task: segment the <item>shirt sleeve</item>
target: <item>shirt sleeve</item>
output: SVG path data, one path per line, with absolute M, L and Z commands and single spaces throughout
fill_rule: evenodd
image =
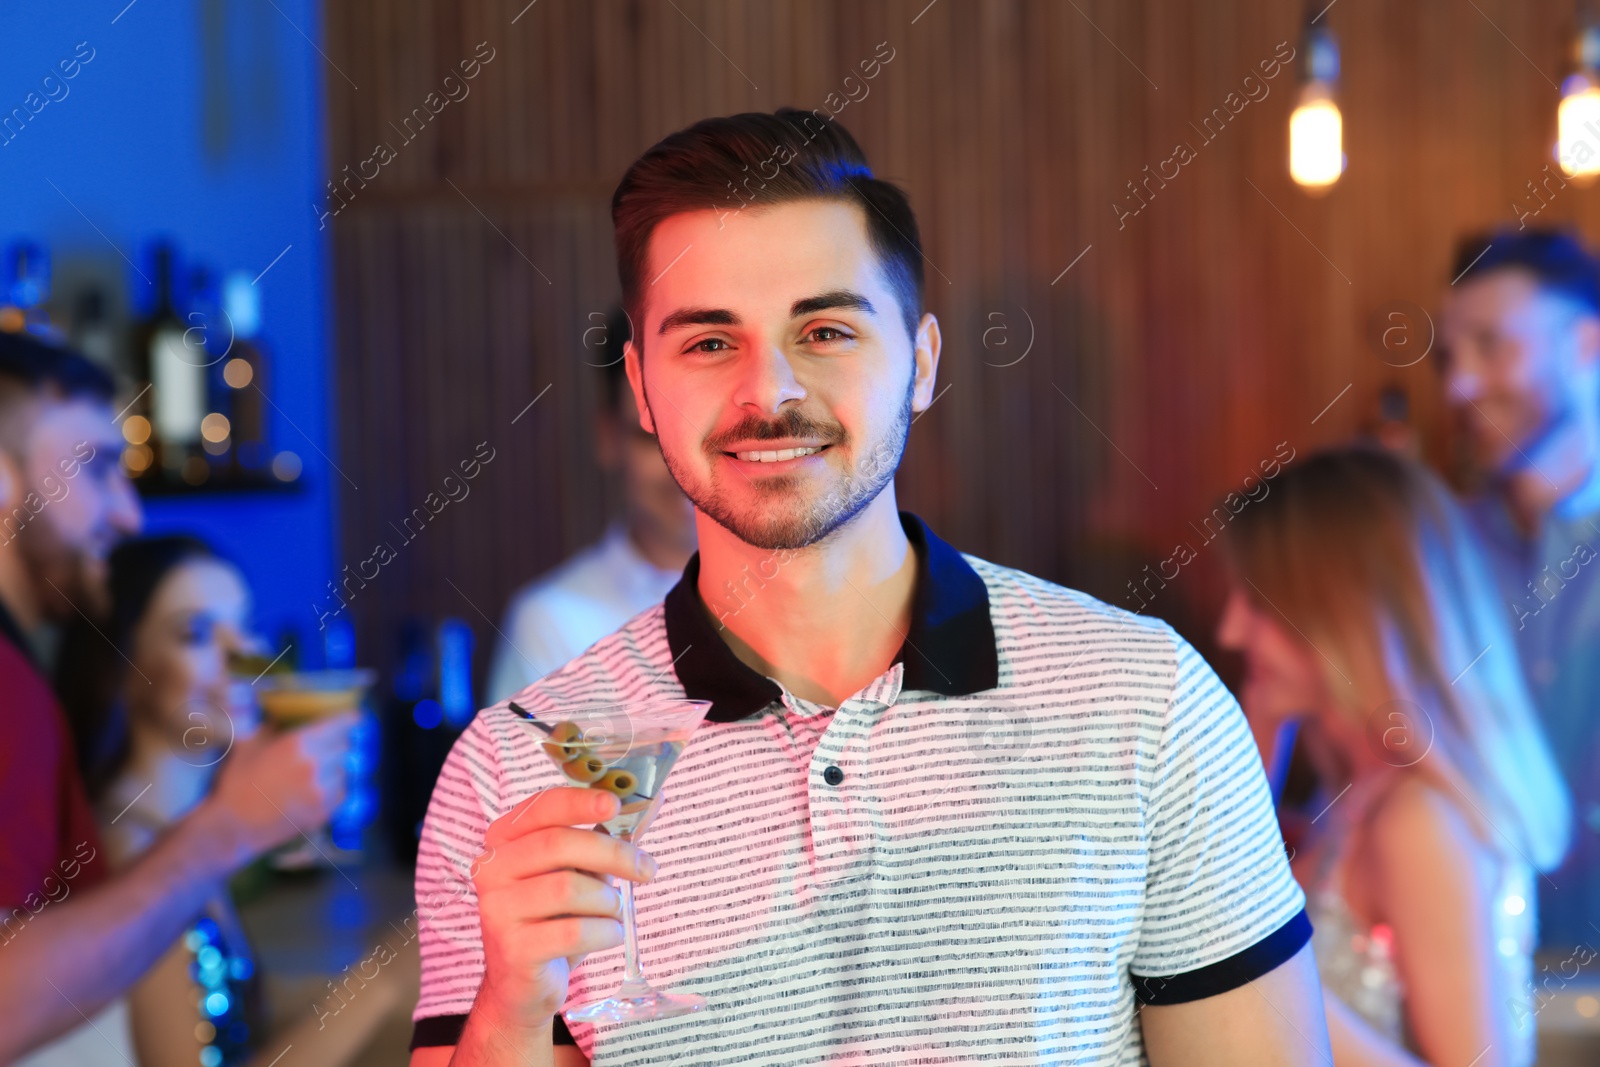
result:
M 0 635 L 0 724 L 10 740 L 0 745 L 0 899 L 0 945 L 10 941 L 25 923 L 52 901 L 63 900 L 69 891 L 88 889 L 104 880 L 108 872 L 96 823 L 78 768 L 69 726 L 46 681 L 36 673 L 23 655 Z
M 499 764 L 492 738 L 481 713 L 456 741 L 435 784 L 420 837 L 415 886 L 418 937 L 421 956 L 421 990 L 413 1015 L 412 1048 L 457 1045 L 481 982 L 485 967 L 477 900 L 472 879 L 475 861 L 483 853 L 487 828 L 508 806 L 501 803 Z M 560 1016 L 554 1019 L 554 1044 L 576 1044 Z
M 1304 896 L 1290 871 L 1261 760 L 1240 707 L 1207 663 L 1177 634 L 1175 674 L 1147 805 L 1148 869 L 1144 911 L 1132 971 L 1136 994 L 1143 1003 L 1178 1003 L 1216 995 L 1260 977 L 1292 957 L 1311 937 Z
M 496 757 L 480 715 L 456 741 L 435 783 L 420 836 L 415 885 L 421 966 L 421 990 L 413 1016 L 419 1036 L 445 1036 L 450 1040 L 425 1040 L 423 1044 L 454 1044 L 481 982 L 484 964 L 476 894 L 472 879 L 474 862 L 483 850 L 487 828 L 499 812 Z M 431 1021 L 455 1019 L 453 1037 L 448 1031 L 449 1024 Z

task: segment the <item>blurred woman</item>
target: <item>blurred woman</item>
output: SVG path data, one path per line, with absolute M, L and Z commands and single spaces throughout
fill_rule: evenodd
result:
M 192 537 L 157 537 L 123 543 L 108 558 L 112 613 L 101 630 L 85 624 L 65 635 L 59 664 L 60 686 L 109 858 L 115 867 L 131 863 L 170 825 L 204 798 L 224 757 L 251 745 L 258 718 L 247 680 L 236 682 L 229 672 L 229 657 L 258 649 L 249 629 L 250 593 L 239 570 Z M 129 994 L 129 1017 L 140 1067 L 231 1067 L 238 1064 L 266 1067 L 289 1044 L 313 1048 L 318 1063 L 339 1064 L 357 1052 L 403 992 L 398 981 L 375 982 L 325 1034 L 312 1012 L 290 1033 L 266 1035 L 256 959 L 226 891 L 220 888 L 204 913 Z M 303 746 L 318 762 L 330 813 L 342 795 L 343 761 L 355 715 L 348 713 L 302 730 Z
M 1260 739 L 1293 721 L 1321 786 L 1309 835 L 1291 862 L 1306 893 L 1337 1067 L 1414 1064 L 1525 1067 L 1534 1060 L 1534 1010 L 1531 997 L 1535 872 L 1554 868 L 1567 846 L 1571 808 L 1556 765 L 1537 726 L 1505 617 L 1479 555 L 1447 491 L 1423 467 L 1387 452 L 1354 450 L 1320 454 L 1282 473 L 1266 496 L 1238 513 L 1227 539 L 1235 584 L 1219 625 L 1218 641 L 1246 659 L 1244 705 Z

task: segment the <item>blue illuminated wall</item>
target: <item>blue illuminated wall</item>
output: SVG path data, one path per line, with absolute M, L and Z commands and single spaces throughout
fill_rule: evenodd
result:
M 210 494 L 147 501 L 147 531 L 195 531 L 241 562 L 255 591 L 258 623 L 272 638 L 288 626 L 298 630 L 315 659 L 315 602 L 334 572 L 336 489 L 336 447 L 330 434 L 326 246 L 310 206 L 322 187 L 324 78 L 340 77 L 321 56 L 320 5 L 313 0 L 98 0 L 94 3 L 6 5 L 0 16 L 0 115 L 24 105 L 29 93 L 58 96 L 0 141 L 0 245 L 25 236 L 46 244 L 57 260 L 93 259 L 120 273 L 125 299 L 138 309 L 154 292 L 122 256 L 150 275 L 144 252 L 152 238 L 170 236 L 182 256 L 202 260 L 220 270 L 261 271 L 262 337 L 274 361 L 268 416 L 274 448 L 294 450 L 305 463 L 299 492 Z M 43 84 L 61 60 L 93 52 L 69 82 Z

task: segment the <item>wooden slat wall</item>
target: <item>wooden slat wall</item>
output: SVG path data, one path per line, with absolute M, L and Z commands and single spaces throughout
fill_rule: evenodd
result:
M 929 264 L 928 303 L 944 324 L 946 393 L 915 426 L 901 497 L 960 547 L 1116 599 L 1127 581 L 1161 558 L 1281 440 L 1303 451 L 1353 434 L 1389 383 L 1406 388 L 1438 460 L 1443 419 L 1432 360 L 1398 371 L 1377 360 L 1366 338 L 1369 317 L 1393 299 L 1435 306 L 1461 232 L 1516 221 L 1512 205 L 1548 161 L 1573 9 L 1567 3 L 1342 0 L 1324 16 L 1343 46 L 1347 174 L 1329 196 L 1307 197 L 1286 176 L 1286 131 L 1300 64 L 1291 64 L 1209 144 L 1193 128 L 1285 40 L 1298 49 L 1302 6 L 1283 0 L 1136 3 L 1125 0 L 536 0 L 328 0 L 326 52 L 360 88 L 328 76 L 330 177 L 389 141 L 399 155 L 332 221 L 340 464 L 359 488 L 343 484 L 344 563 L 362 560 L 384 539 L 399 553 L 352 603 L 364 647 L 386 657 L 400 615 L 464 616 L 488 642 L 510 591 L 596 535 L 608 510 L 588 448 L 599 373 L 583 365 L 582 333 L 616 298 L 608 197 L 628 162 L 661 136 L 709 114 L 820 103 L 883 40 L 896 50 L 865 98 L 839 114 L 882 174 L 904 184 L 919 212 Z M 450 504 L 413 543 L 402 544 L 391 528 L 485 439 L 497 452 L 463 502 Z M 1209 549 L 1151 606 L 1204 644 L 1219 578 Z M 484 40 L 496 56 L 414 142 L 402 145 L 393 127 Z M 1182 140 L 1198 155 L 1120 230 L 1111 205 Z M 1538 218 L 1596 229 L 1595 193 L 1569 185 Z

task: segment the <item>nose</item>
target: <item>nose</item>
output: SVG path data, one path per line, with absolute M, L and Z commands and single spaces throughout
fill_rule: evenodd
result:
M 1458 405 L 1476 401 L 1482 394 L 1481 377 L 1474 372 L 1453 365 L 1445 375 L 1445 380 L 1448 402 L 1454 405 Z
M 805 398 L 807 392 L 799 382 L 788 354 L 779 345 L 769 344 L 752 350 L 740 365 L 740 378 L 732 400 L 741 407 L 753 408 L 765 415 L 775 414 L 786 402 Z
M 119 465 L 108 478 L 108 523 L 119 533 L 125 536 L 137 535 L 142 528 L 143 518 L 142 506 L 138 496 Z
M 1444 355 L 1443 377 L 1447 403 L 1457 406 L 1478 400 L 1483 393 L 1483 381 L 1475 359 L 1464 345 L 1448 348 Z

